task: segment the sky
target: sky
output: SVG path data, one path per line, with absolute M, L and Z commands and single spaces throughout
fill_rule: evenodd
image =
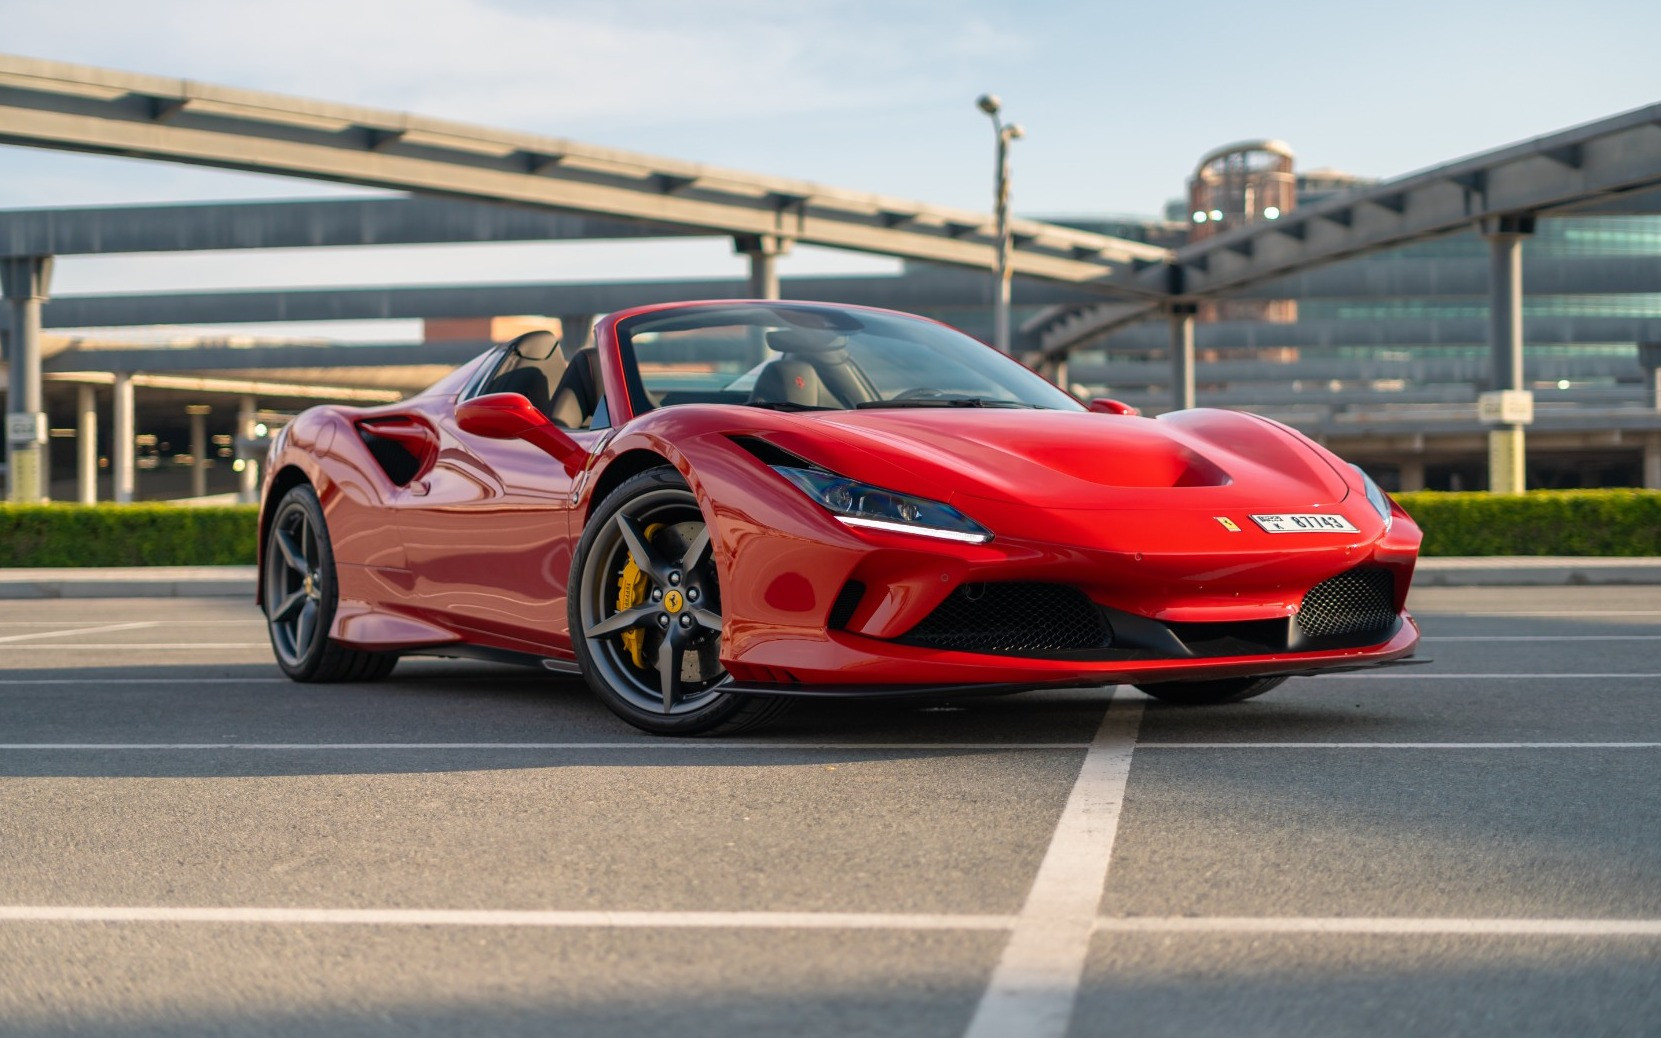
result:
M 991 208 L 994 134 L 975 97 L 993 91 L 1026 133 L 1013 150 L 1014 209 L 1019 215 L 1160 214 L 1205 151 L 1232 140 L 1273 136 L 1291 143 L 1300 169 L 1330 167 L 1383 178 L 1660 101 L 1661 4 L 1623 0 L 1352 3 L 1156 3 L 947 0 L 609 0 L 145 0 L 0 0 L 4 52 L 412 112 L 965 208 Z M 742 276 L 746 267 L 724 241 L 312 250 L 210 255 L 60 259 L 53 288 L 59 294 L 238 287 Z M 0 147 L 0 208 L 361 194 L 339 186 L 184 166 Z M 782 275 L 893 270 L 893 261 L 819 249 L 797 249 L 780 264 Z M 351 339 L 412 336 L 407 321 L 312 328 Z

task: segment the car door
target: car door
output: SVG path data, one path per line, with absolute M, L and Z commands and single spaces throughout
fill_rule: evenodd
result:
M 426 416 L 439 441 L 435 459 L 429 470 L 406 487 L 395 509 L 413 586 L 410 602 L 431 621 L 488 645 L 522 652 L 569 654 L 570 641 L 566 631 L 566 584 L 579 525 L 570 515 L 574 478 L 563 464 L 538 447 L 522 440 L 490 438 L 467 432 L 456 421 L 455 406 L 462 401 L 525 383 L 513 378 L 513 355 L 507 354 L 494 372 L 452 398 L 438 401 Z M 571 429 L 569 436 L 591 451 L 605 435 L 605 430 Z

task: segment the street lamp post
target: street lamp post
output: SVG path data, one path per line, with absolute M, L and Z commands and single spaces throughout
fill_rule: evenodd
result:
M 1010 179 L 1009 143 L 1025 134 L 1020 124 L 1005 124 L 1000 120 L 1001 102 L 997 95 L 985 94 L 978 98 L 977 106 L 991 118 L 997 139 L 995 193 L 995 209 L 998 241 L 995 267 L 996 284 L 993 319 L 995 348 L 1006 354 L 1010 352 L 1009 315 L 1011 292 L 1011 259 L 1012 239 L 1009 223 Z

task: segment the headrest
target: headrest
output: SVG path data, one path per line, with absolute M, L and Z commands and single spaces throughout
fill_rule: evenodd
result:
M 543 329 L 522 334 L 509 342 L 509 352 L 531 361 L 542 361 L 552 357 L 559 347 L 560 339 L 550 332 Z
M 827 354 L 843 348 L 846 343 L 846 335 L 838 331 L 795 328 L 773 330 L 766 333 L 766 344 L 775 351 L 786 354 Z

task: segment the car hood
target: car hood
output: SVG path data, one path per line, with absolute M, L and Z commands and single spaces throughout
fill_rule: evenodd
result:
M 845 471 L 848 475 L 894 486 L 898 468 L 911 477 L 910 485 L 933 483 L 958 494 L 1058 508 L 1195 505 L 1197 489 L 1206 502 L 1226 501 L 1280 509 L 1334 504 L 1347 497 L 1348 483 L 1331 465 L 1292 431 L 1249 415 L 1207 409 L 1179 412 L 1156 419 L 1082 412 L 994 408 L 900 408 L 810 413 L 802 416 L 868 456 L 888 473 Z

